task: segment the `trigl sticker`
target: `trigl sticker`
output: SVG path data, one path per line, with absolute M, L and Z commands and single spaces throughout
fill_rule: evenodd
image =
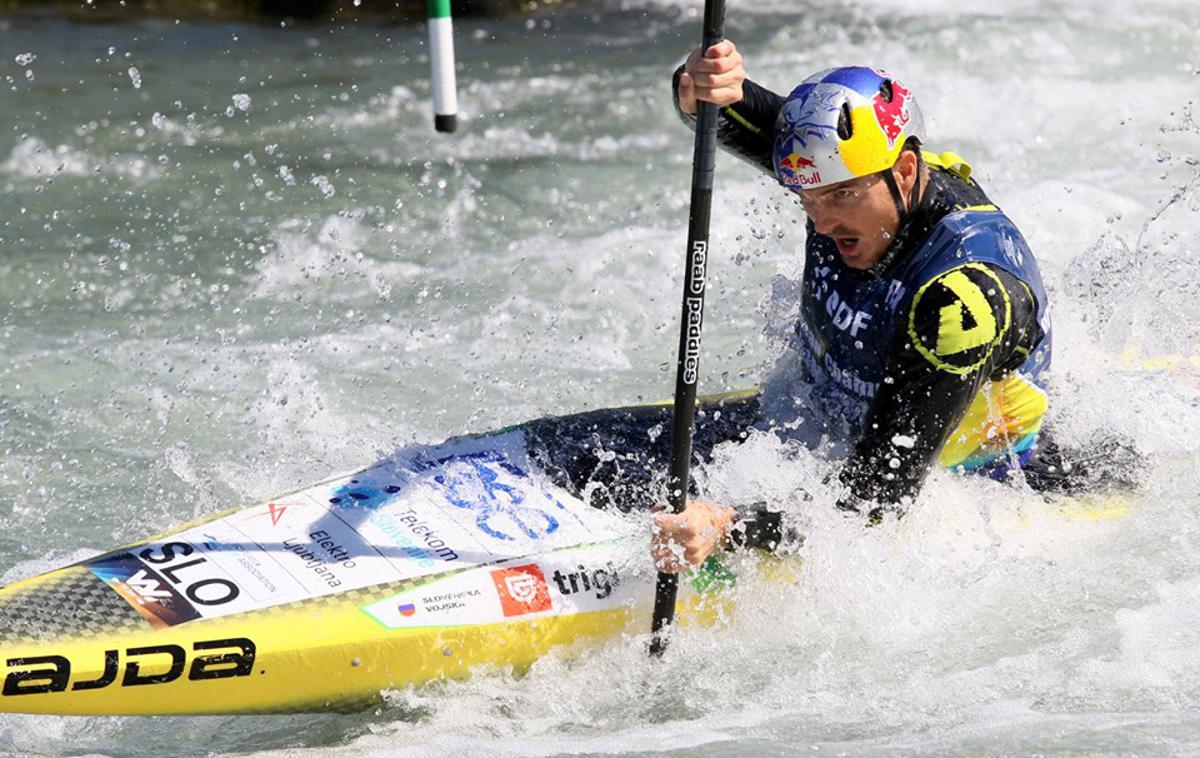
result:
M 553 606 L 548 587 L 541 569 L 535 563 L 516 567 L 493 570 L 491 574 L 499 597 L 504 616 L 511 617 L 552 610 Z
M 612 610 L 651 597 L 655 574 L 651 572 L 634 572 L 630 564 L 643 560 L 647 543 L 640 537 L 634 540 L 620 539 L 540 554 L 534 563 L 530 556 L 517 565 L 482 566 L 431 580 L 360 608 L 387 629 L 439 628 L 523 622 L 547 616 Z

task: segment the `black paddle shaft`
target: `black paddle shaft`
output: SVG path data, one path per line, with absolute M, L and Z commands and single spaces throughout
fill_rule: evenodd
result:
M 706 279 L 712 198 L 714 182 L 718 110 L 716 105 L 706 102 L 698 102 L 691 190 L 690 213 L 671 444 L 671 458 L 668 480 L 668 503 L 674 514 L 685 510 L 689 480 Z M 677 575 L 659 572 L 657 579 L 650 649 L 651 655 L 660 656 L 665 650 L 674 616 L 678 584 Z M 725 6 L 724 0 L 706 0 L 705 6 L 702 54 L 722 40 Z

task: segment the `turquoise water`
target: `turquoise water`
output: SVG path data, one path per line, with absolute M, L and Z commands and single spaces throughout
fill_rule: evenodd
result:
M 697 4 L 630 2 L 458 25 L 461 132 L 433 134 L 423 26 L 255 27 L 146 21 L 79 27 L 47 18 L 0 21 L 0 450 L 0 574 L 8 582 L 220 508 L 255 500 L 375 459 L 382 450 L 552 414 L 671 395 L 691 146 L 670 108 L 669 73 L 698 36 Z M 0 715 L 0 753 L 151 755 L 166 753 L 424 754 L 793 753 L 1194 753 L 1200 741 L 1200 583 L 1196 484 L 1200 390 L 1194 356 L 1200 345 L 1196 100 L 1200 42 L 1189 2 L 1066 3 L 1052 13 L 1023 0 L 910 4 L 879 0 L 836 4 L 769 3 L 731 9 L 727 32 L 745 52 L 752 77 L 779 90 L 834 62 L 882 64 L 908 79 L 923 104 L 935 147 L 959 150 L 1033 244 L 1053 293 L 1058 337 L 1055 421 L 1066 441 L 1081 445 L 1103 430 L 1130 436 L 1154 463 L 1145 494 L 1124 520 L 1091 524 L 1050 519 L 1033 494 L 938 477 L 902 524 L 866 537 L 817 504 L 808 510 L 810 557 L 800 586 L 783 591 L 746 582 L 745 612 L 727 627 L 682 641 L 664 668 L 647 675 L 638 642 L 617 643 L 582 661 L 550 659 L 523 678 L 501 673 L 393 697 L 385 708 L 359 715 L 217 719 L 71 719 Z M 744 165 L 720 161 L 702 390 L 749 386 L 762 376 L 791 304 L 785 278 L 797 270 L 804 231 L 796 204 Z M 765 442 L 727 454 L 705 477 L 715 496 L 759 493 L 783 505 L 826 472 Z M 1186 359 L 1135 371 L 1136 359 L 1175 355 Z

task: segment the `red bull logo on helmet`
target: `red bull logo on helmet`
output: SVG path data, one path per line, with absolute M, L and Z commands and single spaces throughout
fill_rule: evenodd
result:
M 815 161 L 793 152 L 778 161 L 777 172 L 780 182 L 786 186 L 793 187 L 816 186 L 820 184 L 821 180 L 819 171 L 806 172 L 810 169 L 815 169 L 816 165 Z
M 883 92 L 877 92 L 872 99 L 873 107 L 877 122 L 888 140 L 888 148 L 891 150 L 909 122 L 911 117 L 908 105 L 911 95 L 910 91 L 893 78 L 889 77 L 892 87 L 892 99 L 889 103 Z
M 780 162 L 780 166 L 794 172 L 809 168 L 815 168 L 815 161 L 793 152 Z

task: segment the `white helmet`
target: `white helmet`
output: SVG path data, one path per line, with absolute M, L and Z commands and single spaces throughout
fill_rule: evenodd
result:
M 782 106 L 777 121 L 774 148 L 774 166 L 779 182 L 790 189 L 813 189 L 891 169 L 911 137 L 919 143 L 925 140 L 924 122 L 919 106 L 909 90 L 888 73 L 865 67 L 842 67 L 828 69 L 809 77 L 790 94 Z

